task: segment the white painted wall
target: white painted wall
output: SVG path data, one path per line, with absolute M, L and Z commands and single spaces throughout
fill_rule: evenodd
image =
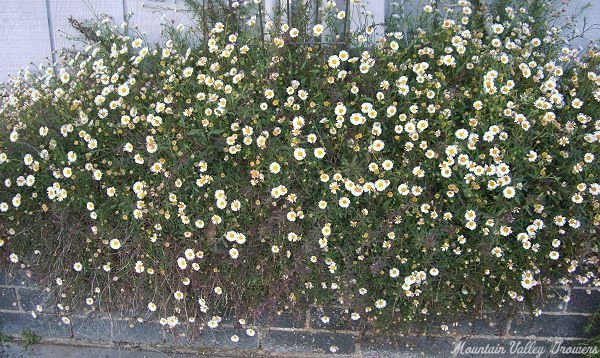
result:
M 582 32 L 582 37 L 576 40 L 575 43 L 579 46 L 586 46 L 592 41 L 597 41 L 600 37 L 600 0 L 571 0 L 564 10 L 565 17 L 573 16 L 579 13 L 579 11 L 587 5 L 588 7 L 584 9 L 578 17 L 578 24 L 577 29 Z M 585 27 L 585 33 L 584 30 L 584 18 L 586 22 Z
M 123 22 L 125 15 L 131 13 L 130 26 L 144 32 L 149 40 L 156 41 L 160 39 L 161 24 L 166 22 L 191 24 L 189 17 L 180 11 L 183 7 L 183 0 L 0 0 L 0 81 L 6 80 L 9 73 L 14 74 L 28 65 L 32 68 L 52 58 L 52 50 L 74 46 L 69 37 L 75 34 L 67 19 L 71 16 L 77 19 L 89 19 L 99 15 L 107 15 L 117 23 Z M 582 46 L 591 40 L 600 39 L 600 0 L 572 0 L 566 8 L 565 17 L 590 1 L 593 6 L 585 10 L 580 18 L 586 17 L 588 26 L 597 24 L 576 43 Z M 403 5 L 408 16 L 428 0 L 362 0 L 373 14 L 377 23 L 384 19 L 386 10 L 393 1 Z M 268 8 L 272 8 L 277 0 L 264 0 Z M 337 0 L 339 5 L 346 0 Z M 583 29 L 583 21 L 578 28 Z
M 118 24 L 122 23 L 126 15 L 132 14 L 130 21 L 131 26 L 146 34 L 149 41 L 156 41 L 160 40 L 161 24 L 168 22 L 191 24 L 189 17 L 182 13 L 183 5 L 183 0 L 0 0 L 0 81 L 6 80 L 9 74 L 15 74 L 24 67 L 37 68 L 40 63 L 52 60 L 52 50 L 77 46 L 78 43 L 70 40 L 76 33 L 69 23 L 69 16 L 81 20 L 107 16 Z
M 18 0 L 0 0 L 0 80 L 5 80 L 8 72 L 15 73 L 18 69 L 26 66 L 32 62 L 38 63 L 51 55 L 51 49 L 45 5 L 45 0 L 30 0 L 26 1 Z

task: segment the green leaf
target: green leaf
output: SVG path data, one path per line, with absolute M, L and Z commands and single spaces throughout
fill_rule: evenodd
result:
M 187 132 L 188 137 L 189 136 L 195 136 L 201 133 L 201 130 L 199 129 L 193 129 Z
M 210 131 L 207 133 L 217 135 L 221 134 L 225 132 L 225 129 L 214 129 Z

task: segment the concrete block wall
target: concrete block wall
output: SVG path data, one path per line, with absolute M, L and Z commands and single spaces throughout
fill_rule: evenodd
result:
M 88 314 L 73 312 L 70 325 L 64 324 L 56 313 L 46 305 L 46 311 L 34 318 L 31 314 L 37 304 L 48 302 L 47 294 L 34 284 L 34 280 L 24 275 L 11 276 L 0 272 L 0 335 L 17 342 L 23 339 L 23 330 L 30 330 L 41 338 L 41 344 L 66 346 L 78 353 L 94 347 L 109 356 L 124 352 L 166 352 L 186 354 L 210 354 L 247 357 L 261 356 L 318 357 L 325 355 L 348 357 L 408 357 L 419 356 L 438 357 L 479 356 L 484 352 L 475 350 L 482 349 L 506 356 L 571 356 L 575 349 L 594 349 L 593 346 L 579 346 L 589 337 L 600 332 L 585 332 L 584 327 L 591 315 L 600 305 L 600 289 L 573 288 L 567 291 L 558 288 L 556 296 L 548 297 L 542 314 L 536 317 L 524 312 L 510 313 L 502 311 L 485 313 L 480 317 L 464 317 L 449 325 L 447 332 L 434 322 L 427 326 L 416 324 L 408 330 L 393 329 L 383 334 L 364 333 L 336 323 L 334 312 L 322 312 L 316 308 L 309 309 L 303 315 L 295 316 L 285 313 L 273 320 L 257 320 L 253 326 L 257 333 L 251 338 L 238 323 L 227 319 L 216 329 L 206 328 L 202 330 L 182 328 L 173 331 L 164 328 L 154 321 L 140 322 L 117 314 Z M 330 322 L 325 324 L 318 318 L 325 314 L 331 316 Z M 239 336 L 239 342 L 231 342 L 232 335 Z M 567 303 L 561 298 L 566 296 L 570 298 Z M 595 348 L 600 354 L 600 346 Z

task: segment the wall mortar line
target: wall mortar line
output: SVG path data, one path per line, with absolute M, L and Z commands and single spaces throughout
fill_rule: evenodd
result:
M 24 312 L 25 312 L 21 304 L 21 300 L 19 292 L 19 289 L 14 288 L 15 294 L 15 296 L 17 301 L 17 305 L 19 309 L 19 311 Z
M 56 51 L 56 47 L 54 33 L 53 24 L 50 5 L 50 0 L 45 0 L 45 5 L 49 36 L 50 42 L 51 52 L 52 64 L 52 68 L 55 75 L 56 73 L 56 69 L 55 65 L 57 61 Z
M 128 36 L 129 36 L 129 21 L 127 21 L 128 8 L 127 5 L 127 0 L 122 0 L 122 11 L 123 21 L 126 22 L 127 22 L 127 26 L 125 29 L 125 35 Z
M 562 312 L 567 313 L 567 309 L 569 305 L 569 303 L 572 298 L 573 292 L 573 288 L 569 287 L 567 294 L 567 298 L 568 296 L 569 298 L 564 304 Z

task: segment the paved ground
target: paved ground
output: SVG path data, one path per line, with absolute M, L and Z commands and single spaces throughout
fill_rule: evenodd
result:
M 172 357 L 181 358 L 195 357 L 197 355 L 191 354 L 177 354 L 152 351 L 114 348 L 92 347 L 66 345 L 36 344 L 26 349 L 21 343 L 15 342 L 11 342 L 4 345 L 0 350 L 0 357 L 29 357 L 50 358 L 54 357 L 67 358 L 79 358 L 83 357 L 90 358 L 150 358 L 168 358 Z
M 439 322 L 432 322 L 427 332 L 419 331 L 381 335 L 363 335 L 347 326 L 339 325 L 333 312 L 324 312 L 332 318 L 329 324 L 324 324 L 319 318 L 324 313 L 313 309 L 298 317 L 283 315 L 270 323 L 258 323 L 255 337 L 247 337 L 244 330 L 230 322 L 223 323 L 218 329 L 168 331 L 155 322 L 141 323 L 128 319 L 101 316 L 73 315 L 69 325 L 63 324 L 55 313 L 41 314 L 33 319 L 31 312 L 37 304 L 46 299 L 45 294 L 25 277 L 7 277 L 0 272 L 0 333 L 7 341 L 0 350 L 0 357 L 180 357 L 203 355 L 249 357 L 258 356 L 317 357 L 328 355 L 347 357 L 443 357 L 480 356 L 485 353 L 497 356 L 541 357 L 556 356 L 576 356 L 568 353 L 581 352 L 581 340 L 589 336 L 583 329 L 592 311 L 600 306 L 600 290 L 588 290 L 577 288 L 548 296 L 542 316 L 536 317 L 523 313 L 510 316 L 500 312 L 491 312 L 480 318 L 466 318 L 449 324 L 448 333 L 439 329 Z M 26 329 L 40 337 L 40 342 L 24 351 L 22 343 Z M 561 295 L 571 297 L 567 304 L 560 299 Z M 231 339 L 231 335 L 239 335 L 239 341 L 234 343 Z

